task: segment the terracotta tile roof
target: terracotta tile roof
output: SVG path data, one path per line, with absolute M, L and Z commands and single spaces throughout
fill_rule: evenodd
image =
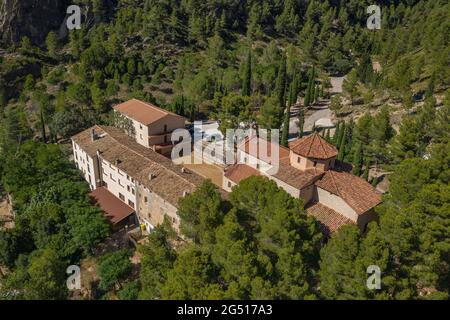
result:
M 357 214 L 361 214 L 378 205 L 381 201 L 381 194 L 371 185 L 367 181 L 347 172 L 341 172 L 330 170 L 325 173 L 323 177 L 314 184 L 319 187 L 342 198 L 349 206 L 355 210 Z
M 183 118 L 183 117 L 158 107 L 152 104 L 148 103 L 136 99 L 132 99 L 114 107 L 115 110 L 145 125 L 148 125 L 157 121 L 167 116 L 172 116 L 176 117 Z
M 171 204 L 177 207 L 178 199 L 183 196 L 184 192 L 192 193 L 204 180 L 202 177 L 188 170 L 182 171 L 182 167 L 174 164 L 171 160 L 139 144 L 133 139 L 117 128 L 104 126 L 95 126 L 72 137 L 72 140 L 91 156 L 95 156 L 98 149 L 101 158 L 114 165 L 141 183 L 151 191 L 157 194 Z M 91 139 L 91 131 L 93 128 L 99 138 L 93 141 Z M 152 173 L 152 180 L 148 179 Z
M 301 189 L 313 183 L 323 175 L 323 171 L 321 171 L 314 169 L 309 169 L 304 171 L 294 168 L 290 164 L 280 163 L 277 173 L 272 176 L 298 189 Z
M 135 210 L 123 202 L 111 193 L 104 187 L 100 187 L 95 190 L 89 194 L 94 204 L 98 205 L 104 212 L 108 220 L 114 225 L 118 223 L 129 216 L 135 212 Z
M 345 225 L 354 224 L 354 222 L 330 208 L 320 203 L 316 202 L 312 203 L 305 208 L 307 213 L 307 214 L 311 215 L 317 219 L 319 223 L 319 227 L 326 236 L 330 236 L 331 234 L 335 232 L 341 227 Z
M 246 139 L 239 145 L 239 149 L 252 156 L 267 163 L 271 164 L 271 157 L 273 148 L 278 148 L 279 156 L 279 161 L 282 162 L 289 161 L 290 152 L 289 149 L 282 146 L 278 144 L 274 144 L 260 137 L 255 136 Z M 267 151 L 262 151 L 260 156 L 259 146 L 267 143 Z M 255 143 L 256 148 L 250 148 L 252 143 Z
M 289 146 L 290 150 L 297 154 L 308 158 L 323 159 L 328 159 L 337 156 L 338 152 L 335 146 L 330 144 L 321 137 L 317 132 L 313 134 L 299 139 L 290 143 Z
M 241 181 L 250 177 L 251 176 L 257 176 L 261 175 L 259 171 L 245 164 L 237 164 L 227 167 L 224 173 L 225 177 L 238 184 Z

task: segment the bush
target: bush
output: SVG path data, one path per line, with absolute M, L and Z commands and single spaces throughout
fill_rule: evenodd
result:
M 120 250 L 112 253 L 108 253 L 104 255 L 99 259 L 98 268 L 98 273 L 101 280 L 99 286 L 102 289 L 106 291 L 112 289 L 115 284 L 124 279 L 128 276 L 131 270 L 131 263 L 129 259 L 130 254 L 128 250 Z

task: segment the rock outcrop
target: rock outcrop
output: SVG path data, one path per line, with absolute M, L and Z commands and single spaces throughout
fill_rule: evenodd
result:
M 33 44 L 40 45 L 43 43 L 49 31 L 59 29 L 65 18 L 67 8 L 70 4 L 70 0 L 0 0 L 0 39 L 2 43 L 6 45 L 14 43 L 18 44 L 23 36 L 27 36 Z

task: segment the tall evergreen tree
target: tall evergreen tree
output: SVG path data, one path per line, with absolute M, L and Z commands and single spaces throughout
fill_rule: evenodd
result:
M 304 126 L 305 118 L 304 111 L 304 107 L 300 106 L 298 114 L 298 134 L 299 138 L 302 138 L 304 133 Z
M 360 142 L 358 142 L 358 143 L 356 146 L 355 151 L 353 155 L 353 171 L 352 169 L 353 174 L 359 177 L 361 174 L 363 159 L 363 151 L 362 146 Z
M 245 96 L 250 96 L 251 94 L 252 68 L 251 63 L 252 65 L 251 50 L 249 50 L 248 53 L 245 65 L 244 75 L 242 87 L 242 95 Z
M 345 125 L 344 128 L 341 140 L 339 146 L 339 152 L 337 158 L 337 159 L 341 161 L 344 160 L 346 146 L 347 136 L 347 128 Z
M 286 147 L 288 147 L 289 133 L 290 117 L 290 113 L 291 107 L 289 104 L 286 108 L 286 112 L 284 117 L 283 126 L 283 130 L 281 140 L 281 144 Z
M 287 55 L 283 54 L 281 64 L 279 68 L 278 73 L 275 90 L 276 95 L 279 102 L 279 106 L 284 110 L 285 108 L 287 79 L 286 66 L 286 56 Z

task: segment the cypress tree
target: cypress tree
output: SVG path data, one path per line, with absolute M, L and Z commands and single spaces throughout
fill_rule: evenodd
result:
M 330 129 L 328 129 L 327 128 L 325 137 L 326 141 L 330 143 L 331 142 L 330 133 Z
M 295 87 L 294 81 L 290 84 L 289 88 L 288 105 L 289 107 L 293 105 L 295 102 L 293 101 L 297 99 L 294 98 L 294 89 L 295 91 L 294 85 Z
M 304 125 L 304 120 L 305 122 L 304 115 L 304 108 L 300 107 L 298 115 L 298 134 L 299 138 L 303 137 Z
M 251 83 L 252 73 L 251 62 L 252 64 L 251 56 L 251 52 L 249 49 L 247 59 L 246 61 L 245 70 L 242 88 L 242 95 L 245 96 L 250 96 L 251 94 Z
M 307 107 L 313 102 L 314 97 L 314 93 L 315 73 L 315 67 L 313 66 L 311 70 L 309 75 L 308 84 L 305 95 L 304 105 Z
M 346 133 L 346 123 L 344 122 L 342 122 L 342 126 L 341 124 L 340 129 L 338 139 L 336 143 L 336 147 L 340 147 Z
M 370 165 L 366 164 L 362 178 L 367 181 L 368 181 L 369 177 L 369 166 Z
M 341 161 L 344 159 L 345 151 L 346 141 L 347 129 L 345 126 L 345 122 L 344 124 L 344 128 L 341 141 L 340 142 L 339 147 L 339 151 L 337 159 Z
M 286 57 L 287 56 L 283 55 L 280 67 L 277 78 L 275 91 L 279 102 L 279 106 L 284 110 L 285 106 L 285 101 L 286 101 L 285 97 L 286 93 L 286 87 L 287 83 L 286 78 Z
M 333 138 L 333 143 L 337 148 L 339 145 L 340 138 L 341 132 L 341 122 L 340 120 L 337 124 L 335 132 Z
M 352 173 L 357 176 L 360 176 L 361 174 L 362 166 L 362 162 L 363 154 L 362 147 L 361 143 L 358 143 L 354 152 L 353 159 L 353 166 Z
M 288 147 L 289 133 L 290 115 L 290 105 L 288 105 L 286 109 L 286 112 L 284 116 L 283 129 L 281 140 L 281 145 Z

